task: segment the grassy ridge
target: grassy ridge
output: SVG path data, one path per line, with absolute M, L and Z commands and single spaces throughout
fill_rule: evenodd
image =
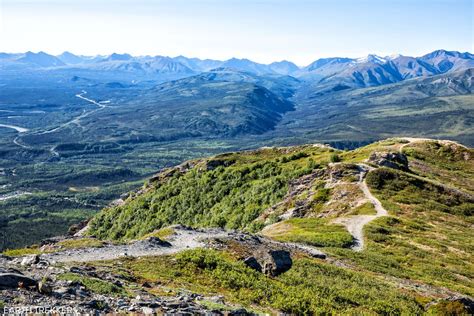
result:
M 403 151 L 407 153 L 412 171 L 408 173 L 386 168 L 378 168 L 368 174 L 367 182 L 373 194 L 377 196 L 391 216 L 381 218 L 365 227 L 366 250 L 358 253 L 346 248 L 350 241 L 350 237 L 341 226 L 332 225 L 324 219 L 304 218 L 280 222 L 262 231 L 267 235 L 279 240 L 297 242 L 326 247 L 327 252 L 364 270 L 417 281 L 447 288 L 470 295 L 474 294 L 474 275 L 472 235 L 474 201 L 467 193 L 470 181 L 472 150 L 450 143 L 419 143 L 409 144 L 405 141 L 392 139 L 367 146 L 353 151 L 337 152 L 344 165 L 350 167 L 347 163 L 362 162 L 374 151 Z M 271 148 L 248 152 L 227 154 L 200 161 L 186 173 L 177 172 L 149 185 L 145 193 L 126 201 L 125 205 L 103 210 L 92 222 L 91 233 L 101 238 L 126 240 L 143 236 L 155 230 L 173 223 L 179 223 L 195 226 L 217 226 L 257 231 L 264 226 L 258 218 L 270 206 L 286 198 L 290 181 L 326 167 L 334 154 L 334 150 L 310 146 L 289 148 Z M 374 213 L 372 205 L 363 204 L 348 211 L 347 215 Z M 292 196 L 283 204 L 293 208 L 306 192 Z M 325 195 L 321 202 L 326 209 L 338 204 L 327 200 L 334 198 L 333 193 Z M 438 171 L 431 179 L 425 178 L 426 166 Z M 314 217 L 322 214 L 314 211 L 306 215 Z M 279 220 L 270 216 L 269 225 Z M 353 193 L 342 186 L 345 195 Z M 439 184 L 446 179 L 447 186 Z M 315 194 L 312 199 L 318 199 L 319 195 Z M 345 201 L 337 197 L 339 203 Z
M 342 249 L 326 249 L 340 258 L 347 258 L 365 269 L 394 276 L 422 281 L 426 283 L 449 288 L 470 295 L 474 295 L 474 267 L 472 256 L 474 252 L 472 226 L 474 222 L 472 215 L 474 208 L 474 201 L 461 194 L 457 194 L 429 182 L 423 181 L 408 174 L 388 169 L 382 168 L 369 173 L 367 180 L 369 186 L 382 202 L 385 208 L 389 210 L 391 217 L 383 217 L 368 225 L 365 230 L 367 243 L 367 250 L 357 253 Z
M 101 238 L 116 239 L 130 239 L 140 237 L 156 229 L 176 223 L 194 226 L 214 226 L 255 231 L 262 228 L 262 224 L 255 220 L 264 210 L 279 201 L 287 192 L 289 180 L 303 176 L 328 163 L 332 149 L 307 146 L 298 148 L 267 149 L 239 154 L 226 154 L 198 164 L 184 174 L 178 172 L 156 183 L 151 184 L 147 192 L 129 201 L 125 205 L 106 209 L 93 219 L 91 226 L 91 233 Z

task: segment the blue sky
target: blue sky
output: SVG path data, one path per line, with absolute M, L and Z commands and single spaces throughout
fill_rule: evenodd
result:
M 136 55 L 161 55 L 224 59 L 232 57 L 246 58 L 265 63 L 286 59 L 303 66 L 318 58 L 336 56 L 358 57 L 373 53 L 384 56 L 396 53 L 419 56 L 439 48 L 473 52 L 473 0 L 312 0 L 258 0 L 102 0 L 0 0 L 0 51 L 15 52 L 42 50 L 51 53 L 58 54 L 66 50 L 81 54 L 109 54 L 113 52 L 126 52 Z

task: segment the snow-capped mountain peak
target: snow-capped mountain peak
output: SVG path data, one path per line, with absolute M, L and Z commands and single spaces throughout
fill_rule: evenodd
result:
M 367 56 L 355 59 L 355 63 L 369 63 L 367 62 L 376 63 L 385 63 L 388 61 L 385 58 L 372 54 L 367 55 Z
M 402 57 L 404 56 L 398 53 L 395 53 L 384 57 L 386 60 L 392 60 L 396 59 L 400 57 Z

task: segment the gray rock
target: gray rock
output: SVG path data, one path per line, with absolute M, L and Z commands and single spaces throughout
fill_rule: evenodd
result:
M 40 293 L 49 295 L 50 294 L 52 293 L 52 287 L 46 282 L 40 281 L 38 284 L 38 289 Z
M 208 301 L 219 304 L 223 304 L 225 303 L 224 298 L 224 296 L 220 295 L 216 296 L 210 297 L 209 296 Z
M 140 241 L 139 241 L 135 243 L 136 246 L 140 246 L 147 249 L 157 247 L 169 247 L 172 245 L 167 241 L 163 240 L 157 237 L 150 237 L 144 240 Z
M 37 285 L 37 281 L 33 279 L 23 275 L 14 273 L 1 273 L 0 276 L 0 288 L 18 288 L 19 286 L 28 287 L 32 287 Z
M 254 314 L 250 313 L 245 309 L 243 308 L 239 308 L 241 309 L 234 310 L 229 313 L 229 315 L 252 315 Z
M 141 309 L 143 314 L 147 315 L 151 315 L 154 314 L 154 310 L 152 308 L 148 307 L 142 307 Z
M 262 272 L 268 275 L 272 276 L 276 276 L 289 270 L 292 266 L 292 260 L 289 252 L 285 250 L 271 250 L 264 254 L 263 257 Z
M 1 254 L 0 255 L 0 259 L 5 261 L 9 261 L 13 259 L 12 258 L 8 256 Z
M 213 170 L 218 167 L 221 166 L 227 167 L 235 163 L 235 160 L 231 159 L 211 159 L 213 160 L 208 160 L 206 163 L 206 170 L 208 171 Z
M 251 256 L 252 257 L 247 257 L 243 262 L 244 264 L 253 269 L 259 272 L 262 272 L 262 267 L 255 257 Z
M 101 300 L 92 300 L 84 304 L 85 307 L 90 308 L 96 310 L 100 310 L 104 311 L 109 310 L 109 307 L 107 303 Z
M 69 288 L 67 287 L 59 287 L 54 290 L 54 293 L 58 295 L 58 296 L 62 296 L 68 293 L 69 292 Z
M 37 255 L 29 255 L 31 256 L 27 256 L 22 259 L 21 264 L 23 266 L 29 266 L 33 264 L 37 264 L 40 260 L 39 256 Z
M 36 268 L 41 269 L 47 269 L 49 266 L 49 262 L 44 260 L 40 260 L 36 265 Z
M 448 299 L 450 301 L 454 302 L 458 302 L 462 304 L 463 305 L 466 312 L 466 315 L 474 315 L 474 301 L 472 298 L 466 297 L 455 296 Z
M 369 157 L 368 161 L 377 165 L 398 170 L 409 171 L 408 164 L 408 158 L 404 154 L 397 152 L 373 152 Z
M 81 269 L 77 267 L 73 266 L 70 268 L 70 272 L 80 274 L 84 274 L 82 269 Z

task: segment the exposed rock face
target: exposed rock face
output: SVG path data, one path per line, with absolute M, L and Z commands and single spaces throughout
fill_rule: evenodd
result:
M 10 288 L 27 287 L 33 287 L 37 285 L 37 282 L 33 279 L 18 273 L 0 273 L 0 289 Z
M 225 159 L 212 159 L 206 162 L 206 171 L 213 170 L 218 167 L 221 166 L 227 167 L 235 163 L 235 160 Z
M 249 267 L 257 271 L 261 272 L 270 276 L 276 276 L 287 271 L 291 268 L 292 264 L 292 260 L 289 252 L 285 250 L 269 250 L 265 251 L 261 251 L 256 254 L 256 257 L 249 257 L 244 260 L 244 263 Z
M 207 308 L 201 301 L 209 301 L 213 299 L 183 290 L 175 295 L 161 297 L 153 295 L 139 288 L 134 291 L 134 297 L 126 296 L 119 296 L 95 293 L 86 287 L 81 282 L 61 280 L 57 277 L 68 271 L 88 278 L 93 277 L 110 283 L 119 288 L 130 281 L 127 276 L 115 274 L 109 271 L 96 270 L 96 268 L 85 265 L 68 267 L 51 267 L 47 270 L 51 277 L 38 283 L 34 280 L 44 278 L 45 268 L 35 264 L 26 268 L 20 265 L 21 260 L 5 257 L 0 257 L 0 292 L 1 302 L 8 311 L 18 308 L 32 308 L 32 314 L 44 314 L 35 308 L 39 306 L 47 306 L 55 310 L 64 310 L 68 311 L 57 314 L 92 315 L 114 314 L 185 315 L 253 315 L 252 313 L 226 302 L 223 297 L 219 299 L 219 303 L 229 306 L 232 310 L 225 313 Z M 31 277 L 21 274 L 15 267 L 25 270 Z
M 89 219 L 82 221 L 69 227 L 68 234 L 68 235 L 72 236 L 75 235 L 82 230 L 88 225 L 89 221 Z
M 308 196 L 303 199 L 296 198 L 313 186 L 315 182 L 325 176 L 326 169 L 315 169 L 312 173 L 293 180 L 289 181 L 289 187 L 288 192 L 282 200 L 265 210 L 259 217 L 259 219 L 268 222 L 269 216 L 283 210 L 283 214 L 279 216 L 282 220 L 295 217 L 304 217 L 304 216 L 310 208 L 313 196 L 315 191 L 308 191 Z M 287 206 L 296 200 L 294 207 L 288 208 Z
M 265 254 L 264 259 L 262 272 L 268 275 L 272 276 L 276 276 L 287 271 L 291 268 L 292 264 L 292 260 L 289 252 L 285 250 L 279 250 L 275 251 L 270 251 Z
M 457 297 L 450 299 L 453 301 L 461 303 L 464 307 L 465 310 L 468 315 L 473 315 L 474 313 L 474 300 L 468 297 Z
M 172 245 L 167 241 L 163 240 L 157 237 L 152 236 L 144 240 L 138 241 L 135 245 L 151 248 L 156 246 L 161 247 L 169 247 Z
M 187 172 L 195 166 L 200 160 L 196 160 L 198 161 L 188 161 L 181 164 L 177 166 L 163 169 L 158 173 L 151 177 L 149 180 L 150 183 L 159 182 L 163 180 L 164 179 L 171 177 L 177 173 L 179 174 L 183 174 Z
M 24 257 L 22 261 L 21 260 L 21 265 L 23 266 L 27 266 L 38 263 L 40 260 L 39 256 L 37 255 L 32 255 L 30 256 Z
M 384 167 L 392 168 L 393 169 L 407 171 L 409 170 L 408 165 L 408 161 L 407 157 L 403 154 L 398 152 L 373 152 L 369 157 L 368 162 Z
M 262 270 L 262 268 L 260 264 L 255 257 L 247 257 L 247 258 L 243 260 L 244 264 L 253 269 L 259 272 L 263 271 Z
M 78 309 L 76 314 L 123 314 L 134 313 L 138 314 L 201 315 L 254 315 L 220 297 L 212 297 L 183 290 L 171 295 L 160 296 L 150 293 L 149 289 L 165 286 L 158 282 L 148 281 L 144 283 L 128 273 L 119 273 L 114 269 L 95 267 L 77 260 L 72 265 L 67 259 L 87 259 L 95 262 L 106 250 L 115 255 L 107 259 L 120 258 L 119 252 L 126 251 L 134 256 L 143 255 L 162 255 L 171 254 L 173 249 L 184 249 L 200 247 L 207 247 L 219 250 L 226 249 L 232 250 L 236 256 L 258 271 L 274 276 L 284 272 L 291 268 L 292 262 L 291 256 L 306 255 L 319 258 L 326 257 L 310 247 L 274 241 L 261 236 L 232 231 L 224 231 L 220 229 L 203 229 L 199 230 L 179 225 L 175 225 L 171 227 L 175 232 L 168 241 L 153 237 L 123 245 L 108 245 L 100 248 L 78 249 L 68 249 L 57 253 L 41 254 L 37 263 L 25 266 L 20 264 L 25 257 L 11 257 L 0 255 L 0 295 L 2 302 L 8 308 L 27 306 L 45 305 L 53 307 L 73 306 Z M 116 291 L 133 288 L 133 295 L 116 294 L 117 292 L 107 294 L 97 293 L 86 286 L 82 281 L 91 278 L 104 281 Z M 228 306 L 229 310 L 223 312 L 205 307 L 208 300 Z M 64 280 L 59 277 L 66 273 L 77 275 L 81 280 Z M 64 240 L 64 236 L 56 240 Z M 29 255 L 28 260 L 34 258 Z

